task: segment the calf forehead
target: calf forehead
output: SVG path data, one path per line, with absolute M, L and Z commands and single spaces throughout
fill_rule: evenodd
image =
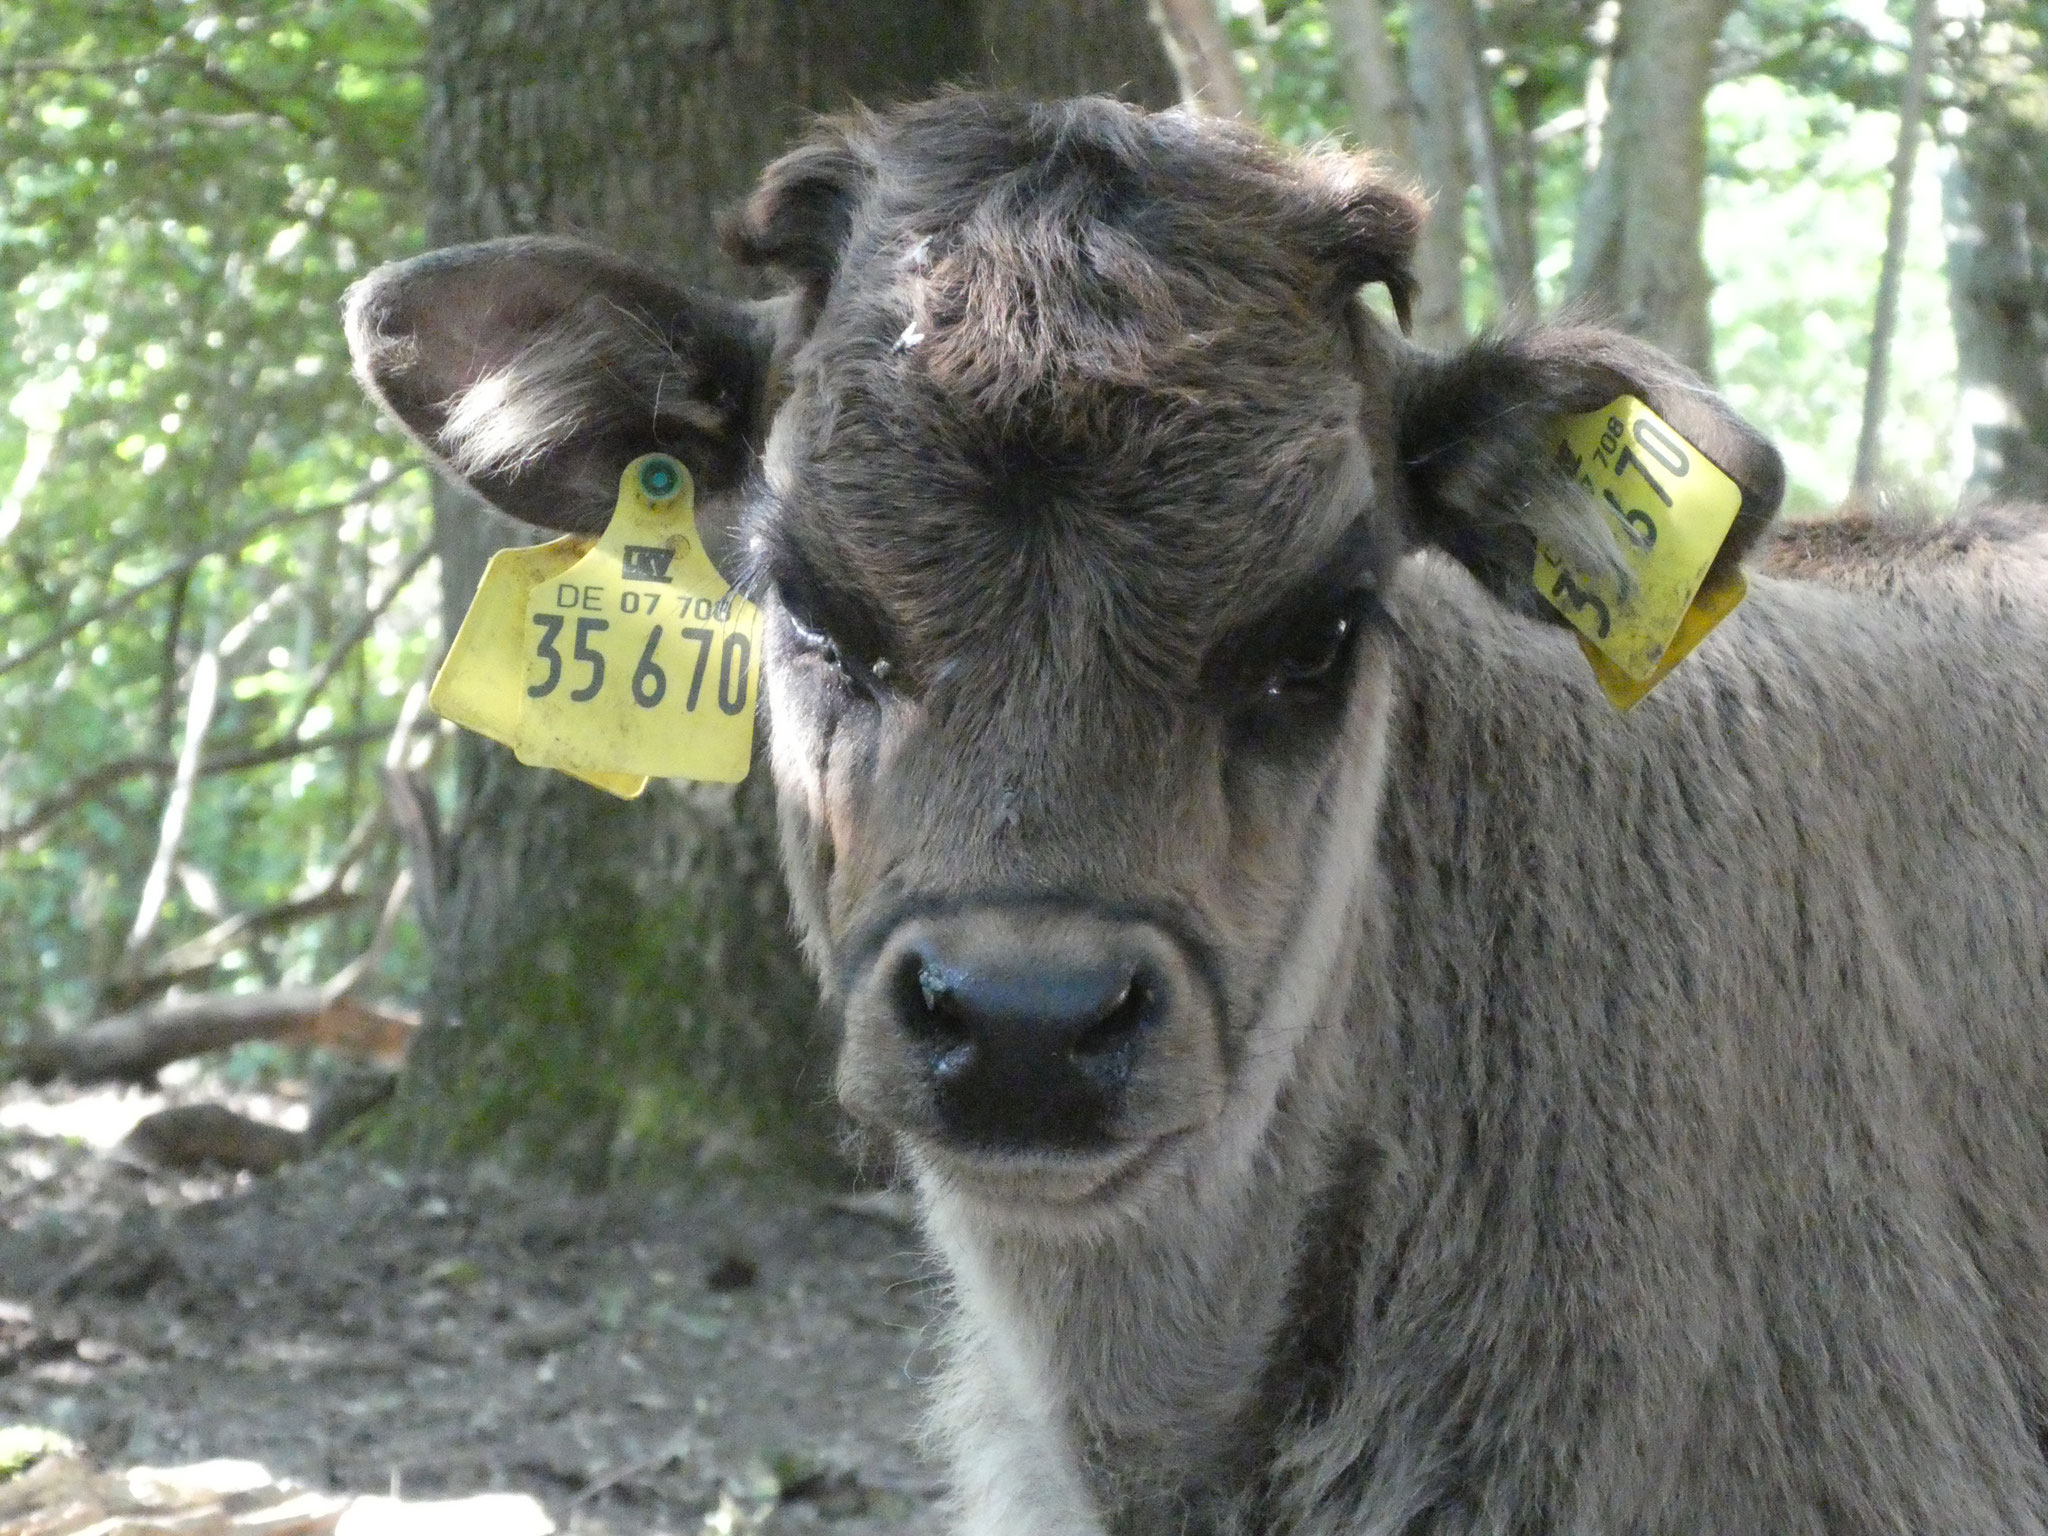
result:
M 1130 397 L 1080 430 L 1040 417 L 988 419 L 897 368 L 795 403 L 773 458 L 778 491 L 769 542 L 828 584 L 873 604 L 894 645 L 923 669 L 1001 667 L 1026 647 L 1050 675 L 1108 664 L 1153 687 L 1177 691 L 1192 683 L 1216 638 L 1267 613 L 1320 571 L 1352 525 L 1378 519 L 1391 558 L 1391 522 L 1375 512 L 1373 459 L 1361 431 L 1358 387 L 1338 374 L 1291 379 L 1288 392 L 1260 401 Z
M 790 206 L 839 231 L 828 264 L 813 271 L 809 335 L 787 371 L 792 390 L 770 443 L 768 546 L 872 601 L 898 644 L 925 657 L 965 658 L 992 640 L 1052 657 L 1090 642 L 1157 682 L 1184 681 L 1213 638 L 1306 578 L 1343 528 L 1373 509 L 1375 482 L 1390 483 L 1389 350 L 1346 304 L 1360 278 L 1399 271 L 1414 208 L 1347 161 L 1284 156 L 1253 136 L 1211 122 L 1139 114 L 1102 100 L 1044 107 L 966 96 L 848 125 L 772 172 L 750 216 L 771 232 Z

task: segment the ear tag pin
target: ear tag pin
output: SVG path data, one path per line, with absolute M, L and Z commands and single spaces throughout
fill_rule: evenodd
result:
M 1705 586 L 1708 573 L 1740 507 L 1741 491 L 1731 479 L 1641 401 L 1625 394 L 1604 409 L 1564 420 L 1557 459 L 1609 516 L 1633 584 L 1626 593 L 1612 576 L 1580 572 L 1538 546 L 1531 582 L 1579 630 L 1581 647 L 1610 703 L 1625 711 L 1646 696 L 1744 597 L 1747 585 L 1739 569 Z
M 638 796 L 650 776 L 737 783 L 750 767 L 761 645 L 759 608 L 737 595 L 710 562 L 697 535 L 692 485 L 686 468 L 666 454 L 639 457 L 625 469 L 613 517 L 599 540 L 571 537 L 494 556 L 429 697 L 437 713 L 511 746 L 521 762 L 558 769 L 627 799 Z

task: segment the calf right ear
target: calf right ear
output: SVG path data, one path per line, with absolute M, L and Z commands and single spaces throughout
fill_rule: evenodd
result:
M 1485 339 L 1455 353 L 1412 353 L 1398 392 L 1399 444 L 1417 538 L 1451 553 L 1504 602 L 1535 617 L 1564 622 L 1530 582 L 1538 541 L 1589 571 L 1620 570 L 1611 521 L 1556 458 L 1561 419 L 1599 409 L 1624 393 L 1638 397 L 1736 484 L 1741 504 L 1707 579 L 1729 575 L 1776 515 L 1786 486 L 1782 460 L 1772 445 L 1697 377 L 1655 348 L 1619 333 L 1590 327 L 1552 326 Z
M 380 268 L 349 290 L 345 327 L 358 378 L 447 471 L 510 515 L 543 528 L 580 533 L 601 532 L 614 508 L 620 474 L 632 459 L 653 450 L 671 453 L 689 468 L 701 491 L 716 492 L 740 481 L 751 462 L 776 330 L 778 305 L 745 303 L 689 291 L 661 275 L 577 240 L 528 237 L 450 248 Z

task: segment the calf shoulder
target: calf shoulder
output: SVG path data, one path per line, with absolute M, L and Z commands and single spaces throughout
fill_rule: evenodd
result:
M 1389 925 L 1383 990 L 1363 978 L 1356 1035 L 1368 1075 L 1399 1086 L 1382 1133 L 1398 1150 L 1407 1204 L 1372 1241 L 1391 1257 L 1358 1315 L 1345 1393 L 1286 1448 L 1286 1522 L 1297 1532 L 2048 1530 L 2048 1484 L 2036 1435 L 2048 1414 L 2048 1170 L 2043 1020 L 2048 1003 L 2048 587 L 2009 566 L 1931 599 L 1760 577 L 1746 606 L 1648 701 L 1624 717 L 1599 697 L 1572 640 L 1499 616 L 1456 574 L 1420 561 L 1398 605 L 1408 689 L 1394 721 L 1381 846 Z

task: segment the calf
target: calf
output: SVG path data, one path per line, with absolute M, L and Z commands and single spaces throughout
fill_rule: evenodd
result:
M 839 1098 L 901 1149 L 954 1287 L 937 1429 L 972 1536 L 2048 1531 L 2048 1091 L 2048 589 L 2027 560 L 1997 581 L 1876 581 L 1755 578 L 1751 600 L 1642 706 L 1617 714 L 1528 586 L 1536 540 L 1594 566 L 1615 558 L 1602 517 L 1552 460 L 1557 419 L 1636 394 L 1733 479 L 1743 497 L 1724 562 L 1765 531 L 1782 491 L 1774 450 L 1694 378 L 1643 345 L 1593 329 L 1531 329 L 1442 356 L 1413 349 L 1359 294 L 1379 284 L 1405 314 L 1419 207 L 1397 186 L 1343 155 L 1285 153 L 1238 127 L 1090 101 L 1047 106 L 964 95 L 834 124 L 775 165 L 730 228 L 734 251 L 790 277 L 785 297 L 749 304 L 702 295 L 573 241 L 513 240 L 437 253 L 375 273 L 351 297 L 348 326 L 364 382 L 450 471 L 530 523 L 594 532 L 630 459 L 663 448 L 689 463 L 719 545 L 768 607 L 770 755 L 801 938 L 841 1029 Z

